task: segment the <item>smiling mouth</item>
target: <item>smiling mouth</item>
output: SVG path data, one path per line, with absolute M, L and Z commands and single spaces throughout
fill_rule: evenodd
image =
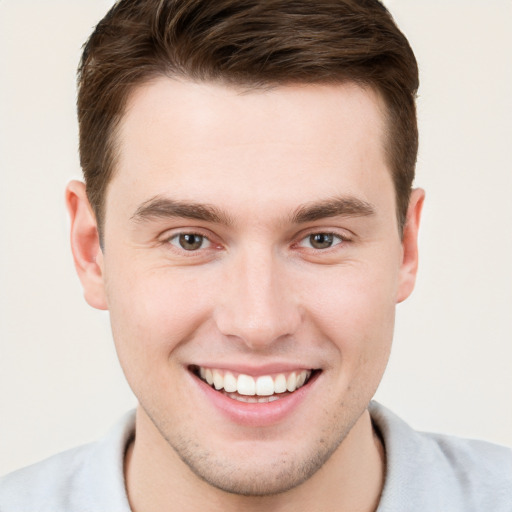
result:
M 267 403 L 278 400 L 290 395 L 310 382 L 311 378 L 319 372 L 319 370 L 299 370 L 255 377 L 245 374 L 239 374 L 219 369 L 202 367 L 193 365 L 188 369 L 197 377 L 217 391 L 232 399 L 242 402 L 251 403 Z

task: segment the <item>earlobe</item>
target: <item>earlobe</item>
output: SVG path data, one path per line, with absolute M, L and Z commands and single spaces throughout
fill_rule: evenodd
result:
M 107 310 L 107 305 L 104 287 L 103 274 L 103 256 L 100 245 L 96 219 L 87 197 L 84 183 L 77 181 L 71 181 L 66 188 L 66 203 L 71 222 L 70 239 L 72 252 L 76 269 L 84 291 L 84 296 L 89 305 L 98 309 Z
M 421 216 L 425 195 L 424 190 L 418 188 L 413 190 L 411 194 L 403 236 L 402 245 L 403 251 L 399 279 L 399 284 L 397 298 L 397 303 L 401 302 L 407 298 L 412 292 L 414 288 L 418 266 L 418 234 Z

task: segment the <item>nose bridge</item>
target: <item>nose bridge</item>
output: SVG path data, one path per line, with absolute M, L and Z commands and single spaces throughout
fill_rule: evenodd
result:
M 237 337 L 252 348 L 263 347 L 287 335 L 291 335 L 295 332 L 300 321 L 299 306 L 296 302 L 287 283 L 287 278 L 283 263 L 270 247 L 258 247 L 254 244 L 234 257 L 227 274 L 226 285 L 222 293 L 221 305 L 217 315 L 217 325 L 224 335 Z

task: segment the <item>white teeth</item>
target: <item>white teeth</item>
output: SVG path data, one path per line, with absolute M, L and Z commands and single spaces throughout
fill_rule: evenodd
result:
M 274 392 L 277 393 L 283 393 L 287 391 L 287 383 L 286 378 L 284 374 L 279 374 L 276 378 L 274 382 Z
M 296 391 L 295 390 L 297 386 L 297 380 L 295 372 L 293 372 L 288 376 L 287 383 L 287 390 L 290 392 Z
M 254 396 L 243 396 L 239 394 L 234 393 L 226 395 L 235 400 L 246 403 L 265 403 L 272 402 L 277 400 L 281 397 L 275 396 L 261 397 L 257 398 Z
M 280 398 L 274 395 L 288 392 L 293 392 L 304 385 L 311 374 L 311 371 L 292 372 L 287 376 L 282 373 L 274 377 L 267 375 L 260 376 L 256 378 L 245 374 L 239 374 L 237 378 L 233 373 L 217 369 L 212 369 L 200 367 L 198 372 L 200 377 L 217 390 L 224 390 L 225 392 L 230 393 L 229 397 L 234 398 L 237 392 L 241 401 L 254 403 L 259 402 L 263 403 L 276 400 Z M 263 398 L 257 398 L 255 395 Z
M 237 382 L 237 390 L 239 394 L 244 395 L 250 396 L 256 394 L 256 385 L 253 377 L 247 375 L 239 374 Z
M 271 376 L 262 376 L 257 378 L 256 385 L 256 394 L 260 396 L 269 396 L 274 394 L 274 382 Z
M 212 371 L 213 377 L 213 382 L 215 389 L 219 390 L 224 388 L 224 378 L 222 374 L 218 370 L 214 370 Z
M 237 390 L 237 380 L 232 373 L 228 372 L 224 375 L 224 390 L 227 392 L 236 392 Z
M 296 388 L 297 388 L 301 387 L 304 383 L 306 379 L 306 374 L 305 372 L 301 372 L 297 377 Z

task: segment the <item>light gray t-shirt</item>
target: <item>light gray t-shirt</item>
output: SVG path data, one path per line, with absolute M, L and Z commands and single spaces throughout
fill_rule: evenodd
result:
M 481 441 L 466 440 L 454 437 L 416 432 L 391 412 L 373 401 L 370 408 L 372 419 L 384 442 L 387 462 L 385 484 L 377 512 L 512 512 L 512 450 Z M 54 456 L 46 460 L 8 475 L 0 479 L 0 512 L 131 512 L 124 485 L 123 468 L 124 454 L 128 443 L 134 434 L 134 411 L 127 415 L 101 440 Z

